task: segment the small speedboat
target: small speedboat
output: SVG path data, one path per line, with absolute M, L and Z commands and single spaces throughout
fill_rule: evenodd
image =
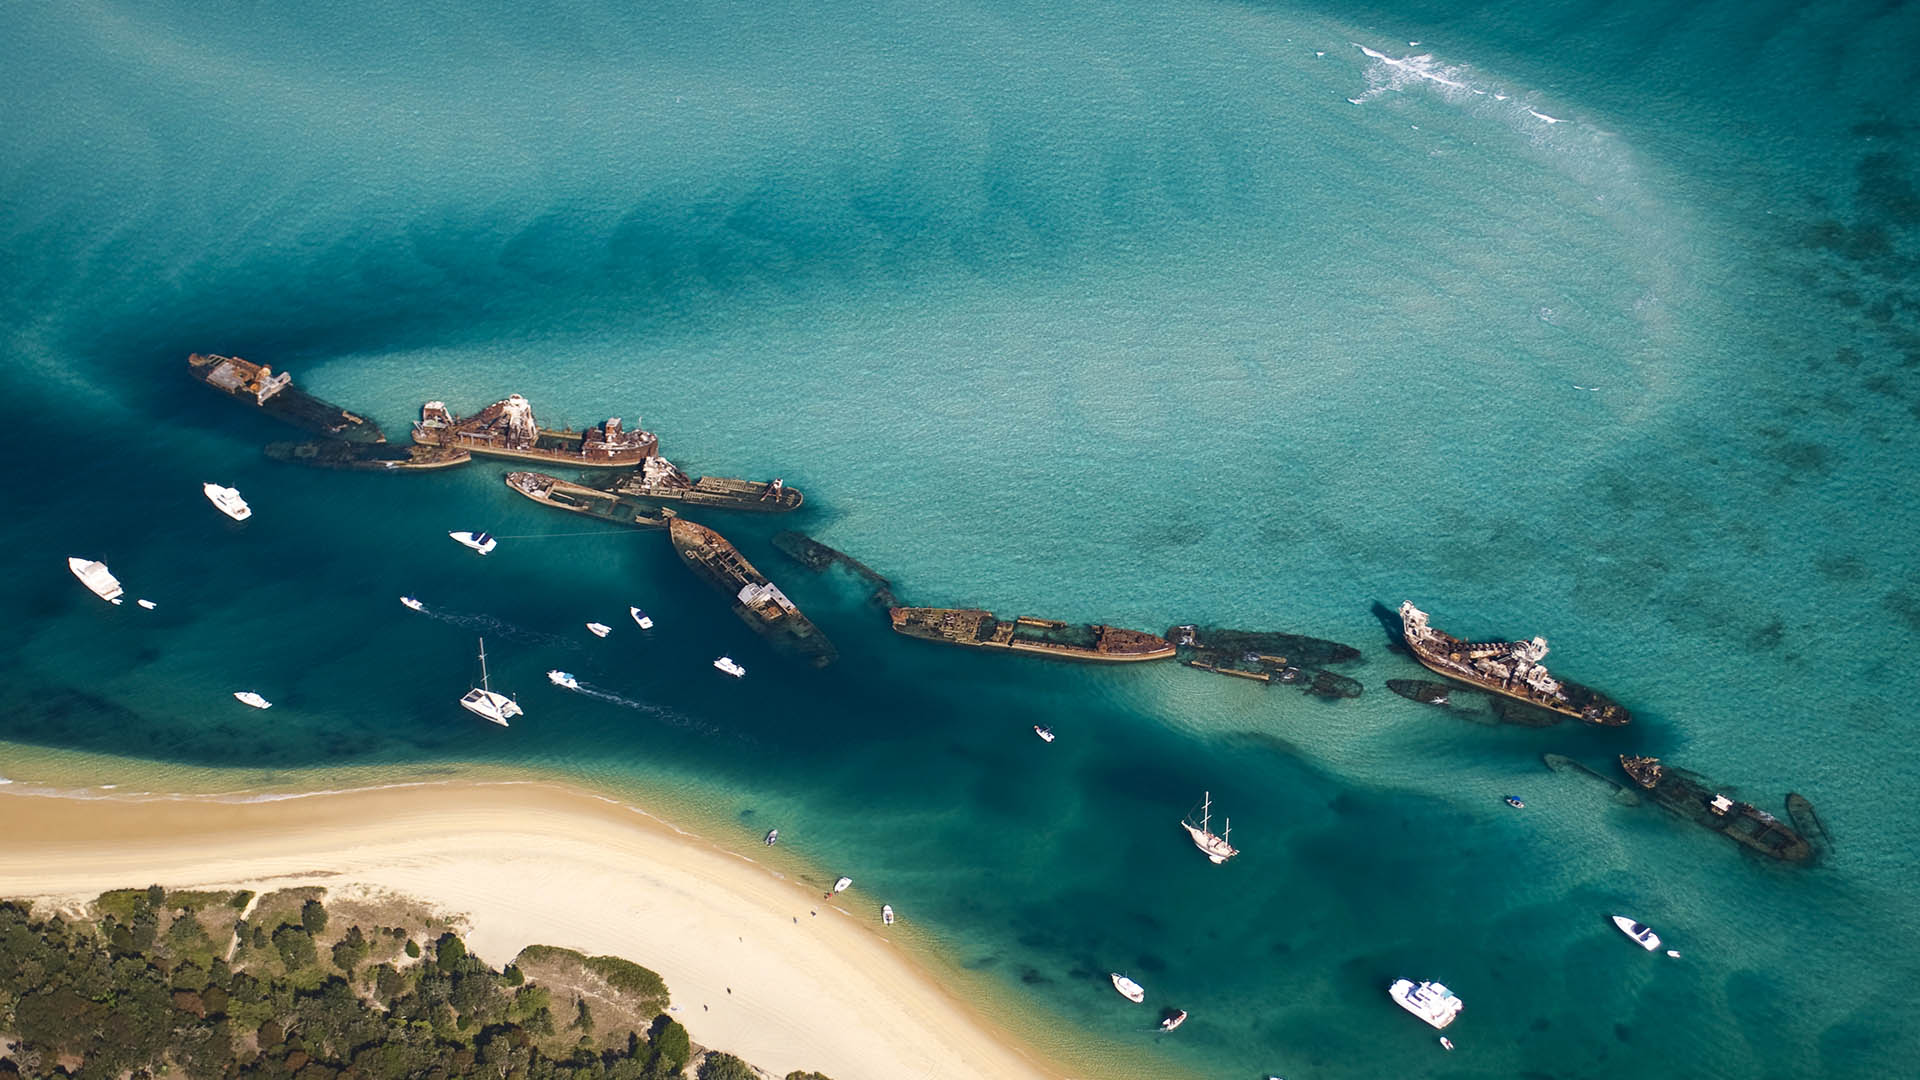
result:
M 1657 934 L 1648 927 L 1628 917 L 1616 915 L 1610 918 L 1620 931 L 1650 952 L 1660 948 L 1661 941 Z
M 400 596 L 400 602 L 406 607 L 417 612 L 424 612 L 424 603 L 412 596 Z
M 252 691 L 243 691 L 232 694 L 236 699 L 254 708 L 263 710 L 271 707 L 271 703 L 259 694 Z
M 629 610 L 630 614 L 640 629 L 646 630 L 653 628 L 653 621 L 647 613 L 637 606 L 630 606 Z
M 713 666 L 717 669 L 736 678 L 744 677 L 745 668 L 726 656 L 722 656 L 713 662 Z
M 138 599 L 137 604 L 142 608 L 148 610 L 153 610 L 157 608 L 157 604 L 151 600 L 145 599 Z
M 1144 989 L 1136 982 L 1125 975 L 1114 971 L 1110 976 L 1113 986 L 1122 996 L 1135 1003 L 1141 1003 L 1144 999 Z
M 890 926 L 894 924 L 895 918 L 894 910 L 888 905 L 883 904 L 882 911 L 882 920 L 884 925 Z
M 244 521 L 251 517 L 251 509 L 235 488 L 222 486 L 209 482 L 203 485 L 203 492 L 213 505 L 235 521 Z
M 1442 1036 L 1437 1040 L 1444 1050 L 1451 1051 L 1454 1049 L 1454 1045 L 1447 1036 Z
M 484 532 L 457 531 L 447 534 L 458 543 L 471 549 L 482 555 L 488 554 L 494 550 L 497 545 L 497 540 L 488 533 Z
M 1187 1010 L 1168 1010 L 1160 1022 L 1160 1031 L 1172 1031 L 1184 1023 L 1188 1016 Z
M 772 846 L 778 842 L 779 830 L 775 827 L 767 833 L 764 839 L 764 843 L 768 846 Z
M 1503 797 L 1505 802 L 1510 806 L 1514 808 L 1525 808 L 1525 804 L 1519 797 L 1512 795 L 1507 795 Z
M 575 677 L 570 673 L 556 669 L 547 672 L 547 676 L 552 684 L 572 690 L 580 690 L 579 685 Z
M 827 895 L 830 896 L 844 891 L 853 883 L 850 877 L 842 876 L 836 880 L 835 884 Z
M 598 638 L 606 638 L 610 633 L 612 628 L 610 626 L 596 622 L 588 622 L 585 627 Z
M 1036 735 L 1044 741 L 1050 743 L 1054 741 L 1056 736 L 1052 729 L 1046 726 L 1036 725 L 1033 728 Z

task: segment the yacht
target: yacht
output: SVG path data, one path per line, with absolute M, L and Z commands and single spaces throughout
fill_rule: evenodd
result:
M 102 599 L 116 605 L 121 604 L 124 591 L 119 581 L 113 576 L 104 563 L 71 556 L 68 561 L 70 570 L 89 590 Z
M 417 612 L 424 612 L 425 607 L 423 603 L 415 597 L 411 596 L 403 596 L 399 598 L 401 603 L 406 607 Z
M 630 606 L 629 610 L 630 614 L 640 629 L 646 630 L 653 628 L 653 621 L 644 610 L 636 606 Z
M 1513 795 L 1507 795 L 1503 797 L 1505 802 L 1511 807 L 1518 809 L 1525 809 L 1525 802 L 1518 797 Z
M 481 687 L 469 690 L 460 700 L 460 706 L 475 714 L 502 726 L 508 726 L 509 718 L 523 715 L 523 710 L 513 698 L 491 691 L 485 664 L 484 640 L 481 638 L 479 650 L 481 673 Z
M 1110 976 L 1114 989 L 1133 1003 L 1141 1003 L 1144 999 L 1144 989 L 1136 982 L 1125 975 L 1114 971 Z
M 1465 1006 L 1447 987 L 1437 982 L 1422 982 L 1417 984 L 1408 979 L 1400 979 L 1390 985 L 1389 994 L 1400 1005 L 1436 1029 L 1445 1029 Z
M 157 604 L 151 600 L 145 599 L 138 599 L 137 604 L 142 608 L 148 610 L 153 610 L 157 608 Z
M 1184 1023 L 1188 1016 L 1187 1010 L 1168 1010 L 1160 1022 L 1160 1031 L 1170 1031 L 1174 1030 Z
M 717 669 L 736 678 L 744 677 L 745 668 L 726 656 L 722 656 L 713 662 L 713 666 Z
M 556 669 L 547 672 L 547 676 L 552 684 L 572 690 L 580 690 L 579 685 L 575 677 L 570 673 Z
M 1661 941 L 1657 934 L 1650 928 L 1626 916 L 1614 915 L 1611 920 L 1621 932 L 1650 952 L 1660 949 Z
M 482 555 L 488 554 L 494 550 L 497 545 L 497 540 L 488 533 L 484 532 L 457 531 L 447 534 L 458 543 L 471 549 Z
M 895 921 L 895 915 L 893 910 L 890 905 L 883 904 L 882 911 L 882 920 L 884 925 L 892 926 Z
M 1223 863 L 1239 853 L 1230 843 L 1230 818 L 1227 822 L 1224 834 L 1218 836 L 1210 831 L 1210 791 L 1203 796 L 1203 821 L 1197 825 L 1191 822 L 1190 813 L 1181 823 L 1197 848 L 1203 852 L 1216 865 Z
M 222 486 L 209 482 L 203 485 L 203 492 L 215 507 L 235 521 L 244 521 L 251 517 L 251 509 L 235 488 Z
M 1054 741 L 1056 736 L 1052 729 L 1048 726 L 1035 725 L 1033 729 L 1036 735 L 1044 741 L 1050 743 Z
M 764 843 L 768 846 L 772 846 L 778 842 L 779 832 L 778 828 L 774 828 L 769 830 L 764 839 Z
M 612 628 L 610 626 L 596 622 L 588 622 L 585 627 L 598 638 L 606 638 L 610 633 Z
M 257 709 L 267 709 L 271 707 L 271 702 L 255 692 L 251 691 L 234 692 L 234 697 L 241 702 Z

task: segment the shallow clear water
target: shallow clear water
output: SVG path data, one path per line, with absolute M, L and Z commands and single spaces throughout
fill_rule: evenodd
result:
M 1868 5 L 1554 5 L 1454 14 L 1451 5 L 679 4 L 544 14 L 507 6 L 313 4 L 302 13 L 97 4 L 0 14 L 15 59 L 0 74 L 15 120 L 0 137 L 0 345 L 20 466 L 0 535 L 15 572 L 0 576 L 0 737 L 36 749 L 91 751 L 96 782 L 163 783 L 169 769 L 216 764 L 271 782 L 278 769 L 448 762 L 562 771 L 736 822 L 743 844 L 771 825 L 823 875 L 845 871 L 1082 1054 L 1143 1072 L 1608 1076 L 1655 1067 L 1697 1076 L 1898 1074 L 1920 1051 L 1907 1000 L 1919 912 L 1910 894 L 1913 675 L 1900 660 L 1920 620 L 1911 482 L 1920 409 L 1912 11 Z M 180 369 L 195 349 L 264 359 L 400 434 L 423 399 L 468 410 L 515 390 L 557 422 L 638 417 L 690 471 L 789 480 L 809 495 L 795 520 L 706 516 L 800 601 L 841 647 L 842 663 L 815 674 L 772 657 L 652 534 L 597 529 L 510 496 L 495 465 L 403 478 L 303 471 L 258 456 L 282 430 L 193 384 Z M 1190 620 L 1314 633 L 1366 649 L 1365 697 L 1338 705 L 1164 666 L 1102 671 L 962 653 L 893 637 L 850 582 L 805 575 L 764 542 L 778 526 L 801 527 L 889 574 L 906 600 L 1158 628 Z M 1385 678 L 1415 676 L 1368 610 L 1407 597 L 1462 635 L 1549 635 L 1556 669 L 1623 699 L 1639 719 L 1623 732 L 1477 728 L 1386 693 Z M 1538 763 L 1558 751 L 1608 771 L 1617 752 L 1657 752 L 1774 809 L 1789 789 L 1813 799 L 1836 839 L 1820 868 L 1790 871 Z M 1449 1056 L 1380 992 L 1395 975 L 1442 978 L 1468 1001 Z M 479 633 L 527 720 L 487 730 L 456 709 Z M 1173 824 L 1205 788 L 1232 819 L 1242 858 L 1210 868 Z M 58 569 L 66 554 L 100 557 L 158 612 L 100 606 Z M 1117 967 L 1193 1018 L 1168 1039 L 1104 983 Z M 1687 958 L 1639 956 L 1604 921 L 1616 909 L 1653 923 Z M 232 527 L 197 495 L 204 479 L 238 485 L 257 517 Z M 483 561 L 444 539 L 461 527 L 507 538 Z M 568 668 L 605 697 L 568 697 L 544 684 L 547 667 Z M 644 640 L 619 614 L 633 602 L 660 620 Z M 737 684 L 706 666 L 724 650 L 750 668 Z M 247 687 L 277 702 L 257 715 L 226 696 Z

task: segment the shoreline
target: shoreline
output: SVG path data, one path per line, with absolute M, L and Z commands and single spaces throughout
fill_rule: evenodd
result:
M 504 964 L 530 943 L 622 956 L 659 972 L 672 990 L 678 1018 L 701 1045 L 733 1052 L 781 1076 L 793 1069 L 819 1070 L 840 1080 L 904 1077 L 1062 1079 L 1070 1074 L 1042 1048 L 994 1023 L 966 999 L 985 987 L 960 972 L 934 972 L 879 927 L 878 899 L 843 893 L 831 903 L 784 873 L 621 800 L 574 784 L 540 780 L 435 779 L 350 790 L 254 796 L 65 793 L 0 786 L 0 825 L 17 838 L 0 857 L 0 895 L 59 905 L 88 901 L 105 890 L 157 882 L 172 888 L 250 888 L 260 891 L 306 885 L 385 891 L 412 897 L 466 923 L 468 945 L 491 964 Z M 872 926 L 859 912 L 873 906 Z

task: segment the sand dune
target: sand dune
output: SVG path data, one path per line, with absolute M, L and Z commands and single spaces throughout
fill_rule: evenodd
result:
M 695 1041 L 737 1054 L 778 1075 L 797 1068 L 819 1069 L 841 1080 L 1056 1077 L 1063 1075 L 981 1019 L 867 924 L 819 903 L 820 894 L 738 855 L 595 796 L 557 785 L 457 783 L 414 786 L 249 803 L 196 800 L 87 800 L 0 794 L 0 896 L 74 900 L 123 886 L 275 888 L 307 884 L 387 890 L 421 899 L 468 920 L 471 950 L 496 966 L 534 942 L 626 957 L 661 972 Z M 880 905 L 855 891 L 839 902 L 851 912 Z

